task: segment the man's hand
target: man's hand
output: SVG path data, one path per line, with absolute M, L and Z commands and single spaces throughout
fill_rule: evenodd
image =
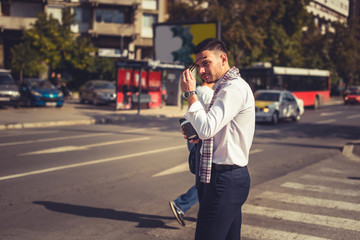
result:
M 182 91 L 182 92 L 191 91 L 195 91 L 196 87 L 196 80 L 192 75 L 189 69 L 186 69 L 183 73 L 181 79 L 181 83 L 180 83 Z
M 199 138 L 195 139 L 190 139 L 189 142 L 192 143 L 197 144 L 199 142 Z M 184 139 L 187 139 L 187 137 L 184 132 L 183 129 L 183 127 L 181 127 L 181 131 L 184 136 Z

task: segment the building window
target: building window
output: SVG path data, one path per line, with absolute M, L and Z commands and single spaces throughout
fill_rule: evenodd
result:
M 96 14 L 95 12 L 96 18 L 96 22 L 102 22 L 102 10 L 100 9 L 96 9 Z
M 152 38 L 153 36 L 153 24 L 157 23 L 157 15 L 148 14 L 144 14 L 143 16 L 142 27 L 142 34 L 141 32 L 142 37 L 147 37 Z
M 124 23 L 125 21 L 124 13 L 118 10 L 114 10 L 114 14 L 113 19 L 114 23 Z
M 104 10 L 103 11 L 102 18 L 105 23 L 112 23 L 113 21 L 113 11 L 108 9 Z
M 131 15 L 130 17 L 130 12 L 129 8 L 113 9 L 108 9 L 102 8 L 104 9 L 96 9 L 95 12 L 95 16 L 96 22 L 115 23 L 121 24 L 126 23 L 130 23 Z
M 76 22 L 81 23 L 87 23 L 89 22 L 90 14 L 89 9 L 79 8 L 75 8 L 75 10 Z
M 143 0 L 142 3 L 142 9 L 151 10 L 157 10 L 158 7 L 157 0 Z

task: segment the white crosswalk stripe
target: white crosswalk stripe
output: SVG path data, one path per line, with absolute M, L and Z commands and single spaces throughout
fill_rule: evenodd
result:
M 242 228 L 242 236 L 248 238 L 259 240 L 281 240 L 279 239 L 290 240 L 292 239 L 297 240 L 329 240 L 331 239 L 318 237 L 302 234 L 289 232 L 272 229 L 270 229 L 259 227 L 248 225 L 243 225 Z
M 360 212 L 360 205 L 358 204 L 348 202 L 323 199 L 311 197 L 307 197 L 296 195 L 286 193 L 274 192 L 266 191 L 256 196 L 259 197 L 282 202 L 286 203 L 295 204 L 305 205 L 308 206 L 321 207 L 333 209 L 345 210 L 352 211 L 356 211 Z
M 303 223 L 315 225 L 319 225 L 327 227 L 338 228 L 356 231 L 360 231 L 360 221 L 350 219 L 337 217 L 327 216 L 315 214 L 305 213 L 294 211 L 284 210 L 266 207 L 252 205 L 248 204 L 249 205 L 244 205 L 243 210 L 244 213 L 249 214 L 262 215 L 260 216 L 271 218 Z
M 360 197 L 360 192 L 356 192 L 351 190 L 334 188 L 322 186 L 320 185 L 310 185 L 292 182 L 286 182 L 280 186 L 294 189 L 310 191 L 317 192 L 327 192 L 333 194 L 343 195 L 356 197 Z
M 354 202 L 354 200 L 360 197 L 360 191 L 356 190 L 356 186 L 360 186 L 358 181 L 347 178 L 349 175 L 341 171 L 328 168 L 322 168 L 317 170 L 319 174 L 305 174 L 292 181 L 285 182 L 274 190 L 269 189 L 253 196 L 243 207 L 243 214 L 252 220 L 247 222 L 242 226 L 242 237 L 246 239 L 257 240 L 321 240 L 340 239 L 331 237 L 329 239 L 329 233 L 325 238 L 318 233 L 302 231 L 287 231 L 281 226 L 302 224 L 302 226 L 309 226 L 312 230 L 314 225 L 335 233 L 341 231 L 339 230 L 354 232 L 360 236 L 360 219 L 358 218 L 360 210 L 360 202 Z M 322 194 L 330 194 L 339 200 L 327 199 L 321 198 Z M 352 214 L 348 216 L 344 214 L 344 210 Z M 334 215 L 337 211 L 343 214 Z M 262 226 L 257 226 L 258 221 Z M 314 209 L 311 213 L 308 209 Z M 342 199 L 347 197 L 347 201 Z M 305 212 L 301 209 L 307 209 Z
M 306 174 L 301 177 L 302 179 L 317 180 L 321 180 L 329 182 L 340 183 L 354 185 L 359 185 L 359 183 L 360 182 L 349 179 L 338 178 L 332 177 L 322 176 Z

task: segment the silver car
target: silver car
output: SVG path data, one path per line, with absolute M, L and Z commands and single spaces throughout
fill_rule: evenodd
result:
M 304 112 L 304 104 L 302 99 L 296 98 L 290 91 L 282 90 L 259 90 L 255 92 L 256 122 L 268 122 L 273 124 L 277 124 L 280 119 L 291 119 L 294 121 L 298 121 Z
M 79 93 L 80 103 L 91 103 L 95 105 L 115 103 L 116 99 L 116 87 L 114 83 L 109 81 L 103 80 L 90 80 L 81 87 L 80 86 Z
M 18 88 L 18 87 L 15 82 L 11 75 L 9 70 L 1 69 L 0 70 L 0 105 L 12 105 L 15 107 L 19 107 L 20 95 Z

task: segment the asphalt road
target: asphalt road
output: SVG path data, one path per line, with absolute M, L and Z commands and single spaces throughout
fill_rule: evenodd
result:
M 186 144 L 179 131 L 177 118 L 125 122 L 114 124 L 101 124 L 1 131 L 0 140 L 1 157 L 0 162 L 0 239 L 85 239 L 192 239 L 195 231 L 197 204 L 186 215 L 186 227 L 180 227 L 169 210 L 168 202 L 187 190 L 194 183 L 194 176 L 188 171 Z M 250 196 L 243 209 L 243 239 L 269 240 L 307 239 L 326 240 L 360 239 L 360 162 L 349 159 L 342 154 L 343 145 L 360 139 L 360 106 L 348 106 L 338 105 L 307 111 L 298 123 L 282 121 L 279 125 L 257 124 L 255 138 L 250 157 L 249 169 L 252 177 L 252 186 Z

